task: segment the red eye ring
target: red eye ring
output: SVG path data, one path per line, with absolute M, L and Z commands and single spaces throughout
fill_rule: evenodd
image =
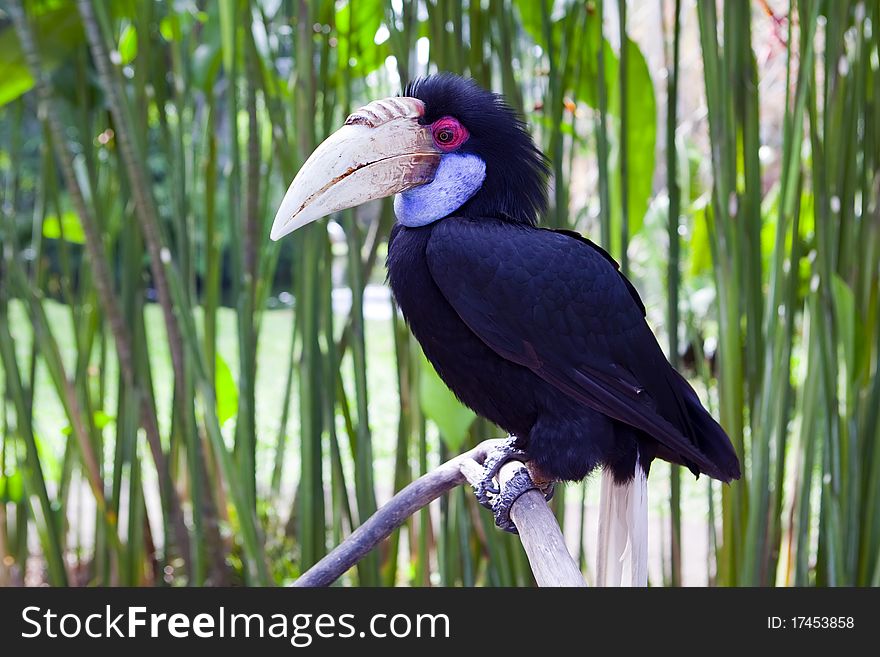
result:
M 459 121 L 452 117 L 447 116 L 439 119 L 432 124 L 432 135 L 435 145 L 441 150 L 445 152 L 450 152 L 457 149 L 469 138 L 469 134 L 467 130 Z

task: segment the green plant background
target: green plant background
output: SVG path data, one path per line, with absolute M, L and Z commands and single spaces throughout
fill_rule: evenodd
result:
M 650 480 L 652 585 L 880 585 L 880 319 L 878 313 L 880 262 L 880 7 L 876 2 L 809 0 L 763 2 L 658 0 L 651 9 L 623 0 L 469 0 L 242 0 L 198 1 L 3 0 L 0 11 L 0 584 L 113 585 L 284 584 L 318 560 L 396 490 L 448 457 L 499 431 L 458 404 L 427 363 L 387 297 L 382 263 L 394 215 L 387 201 L 340 213 L 276 245 L 266 238 L 277 203 L 303 159 L 361 103 L 400 92 L 402 81 L 437 70 L 458 72 L 504 94 L 523 115 L 552 164 L 553 181 L 547 225 L 579 229 L 607 247 L 641 290 L 660 341 L 731 435 L 745 466 L 742 481 L 724 487 L 656 463 Z M 498 532 L 467 490 L 458 490 L 415 516 L 340 581 L 349 585 L 531 585 L 533 581 L 517 538 Z M 563 487 L 552 503 L 573 553 L 591 582 L 597 487 L 594 479 Z

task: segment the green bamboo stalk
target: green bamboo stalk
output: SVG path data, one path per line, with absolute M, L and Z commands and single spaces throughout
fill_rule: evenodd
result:
M 759 153 L 760 144 L 759 123 L 759 83 L 751 34 L 751 10 L 746 4 L 733 2 L 725 5 L 729 15 L 728 20 L 734 29 L 734 46 L 730 58 L 733 78 L 731 82 L 735 93 L 735 122 L 741 135 L 738 139 L 741 152 L 743 188 L 737 214 L 737 224 L 741 231 L 741 250 L 737 258 L 743 262 L 740 270 L 743 280 L 741 286 L 744 296 L 744 312 L 746 319 L 746 333 L 745 337 L 746 359 L 745 371 L 749 408 L 756 408 L 758 394 L 757 387 L 747 383 L 761 381 L 764 369 L 765 343 L 764 302 L 761 241 L 762 216 L 761 211 L 762 187 Z M 725 54 L 726 59 L 731 48 L 727 47 Z M 783 242 L 781 252 L 785 251 Z
M 66 146 L 63 127 L 53 103 L 50 89 L 44 75 L 38 49 L 20 4 L 17 0 L 9 5 L 19 38 L 31 72 L 36 82 L 36 86 L 53 138 L 53 142 L 70 196 L 82 224 L 91 266 L 94 272 L 94 282 L 113 333 L 120 367 L 129 385 L 133 385 L 135 380 L 131 342 L 116 301 L 111 282 L 107 260 L 97 224 L 86 202 L 75 173 L 72 154 Z M 142 420 L 161 484 L 160 491 L 163 497 L 163 506 L 167 509 L 172 521 L 175 539 L 180 550 L 185 554 L 189 554 L 189 538 L 183 520 L 178 497 L 171 483 L 168 467 L 161 446 L 151 389 L 148 383 L 142 397 Z
M 876 494 L 872 494 L 880 485 L 880 450 L 877 446 L 880 441 L 880 378 L 875 375 L 868 403 L 869 414 L 865 421 L 865 441 L 873 439 L 872 456 L 864 489 L 866 500 L 863 521 L 865 527 L 862 544 L 862 564 L 859 576 L 859 582 L 876 586 L 880 585 L 880 523 L 877 512 L 878 500 Z M 875 354 L 880 354 L 880 330 L 875 330 Z M 876 199 L 880 199 L 880 189 L 878 189 L 875 198 L 875 217 L 880 211 L 880 205 Z M 870 575 L 873 561 L 873 576 Z
M 30 311 L 40 328 L 35 335 L 48 370 L 72 427 L 72 433 L 77 441 L 86 477 L 99 510 L 103 515 L 106 505 L 103 480 L 101 475 L 89 420 L 85 416 L 73 382 L 67 375 L 58 344 L 54 337 L 40 298 L 29 286 L 23 273 L 14 259 L 9 259 L 10 280 L 13 284 L 17 284 L 26 297 Z M 108 522 L 114 524 L 108 517 Z
M 348 345 L 351 349 L 354 380 L 355 402 L 357 415 L 355 465 L 355 485 L 358 514 L 361 523 L 375 512 L 377 508 L 375 486 L 373 479 L 373 459 L 372 436 L 370 426 L 367 373 L 368 369 L 363 313 L 364 290 L 367 283 L 362 256 L 363 240 L 356 209 L 344 213 L 342 220 L 347 244 L 347 280 L 351 295 L 350 326 Z M 358 571 L 362 585 L 375 586 L 380 582 L 379 563 L 374 552 L 364 560 Z M 343 115 L 348 115 L 352 108 L 352 88 L 351 77 L 346 73 L 341 90 Z M 353 7 L 349 4 L 349 30 L 355 26 Z M 362 55 L 355 46 L 352 51 L 356 58 Z M 347 38 L 353 39 L 350 31 Z
M 21 471 L 20 460 L 13 438 L 20 435 L 20 426 L 33 417 L 33 397 L 23 380 L 16 361 L 14 372 L 6 369 L 3 384 L 3 434 L 9 439 L 2 441 L 0 465 L 4 472 Z M 29 483 L 25 479 L 22 493 L 14 502 L 15 525 L 7 526 L 4 503 L 0 531 L 3 535 L 4 558 L 13 558 L 12 566 L 3 565 L 2 573 L 11 580 L 24 578 L 15 576 L 15 563 L 22 569 L 28 562 L 28 527 L 30 523 L 30 507 L 33 503 L 34 494 L 27 491 Z M 17 168 L 5 176 L 4 203 L 4 224 L 0 234 L 8 246 L 0 254 L 0 279 L 8 278 L 4 260 L 14 257 L 14 234 L 7 234 L 13 224 L 13 213 L 18 205 L 21 188 L 21 174 Z M 16 161 L 21 157 L 25 101 L 19 99 L 10 110 L 12 127 L 8 154 Z M 9 326 L 9 291 L 0 287 L 0 317 L 9 343 L 13 343 Z M 49 547 L 53 556 L 63 554 L 65 545 L 55 546 L 50 535 L 37 523 L 37 531 L 41 544 Z M 27 381 L 35 381 L 37 346 L 32 343 Z M 35 206 L 34 223 L 47 206 L 47 194 L 44 187 Z M 41 149 L 42 172 L 51 169 L 49 150 L 44 145 Z M 8 358 L 15 358 L 14 348 L 4 348 L 0 343 L 0 365 Z M 59 559 L 49 567 L 52 574 L 59 572 L 57 565 L 61 565 L 60 571 L 64 576 L 63 561 Z M 12 426 L 10 417 L 13 413 L 20 417 L 28 416 Z M 40 263 L 42 240 L 36 250 L 37 263 Z M 59 529 L 57 536 L 63 542 L 64 531 Z M 9 478 L 5 494 L 9 495 Z M 7 468 L 7 451 L 9 464 Z
M 442 497 L 439 502 L 440 508 L 440 533 L 437 551 L 438 570 L 440 586 L 448 587 L 453 586 L 456 581 L 460 581 L 460 570 L 459 539 L 457 529 L 456 514 L 454 510 L 455 496 L 451 493 Z M 448 458 L 448 451 L 441 444 L 440 458 L 442 463 Z
M 669 244 L 669 252 L 667 266 L 667 311 L 668 357 L 673 367 L 680 368 L 679 338 L 679 294 L 681 274 L 680 269 L 680 236 L 681 190 L 678 179 L 678 159 L 676 133 L 677 128 L 678 82 L 680 59 L 681 19 L 681 0 L 674 0 L 672 60 L 667 66 L 668 80 L 666 118 L 666 161 L 668 196 L 668 217 L 667 232 Z M 672 586 L 681 586 L 681 474 L 679 468 L 673 466 L 670 471 L 670 582 Z
M 588 570 L 587 555 L 585 537 L 585 531 L 587 495 L 587 483 L 585 481 L 580 484 L 580 491 L 578 511 L 578 521 L 577 528 L 578 546 L 577 563 L 582 573 L 589 575 Z
M 175 243 L 180 275 L 189 300 L 194 300 L 196 295 L 196 240 L 191 237 L 197 235 L 194 205 L 190 200 L 197 190 L 196 175 L 199 170 L 195 163 L 196 155 L 191 143 L 199 133 L 194 118 L 192 81 L 187 64 L 195 53 L 187 52 L 188 40 L 179 17 L 172 24 L 173 38 L 169 44 L 174 84 L 170 86 L 177 118 L 169 135 L 171 171 L 175 172 L 172 189 L 172 220 L 176 235 Z M 227 572 L 219 528 L 219 512 L 215 503 L 213 492 L 217 484 L 212 480 L 206 455 L 207 447 L 200 433 L 192 401 L 196 395 L 196 381 L 191 366 L 185 370 L 186 377 L 174 394 L 183 397 L 175 407 L 181 411 L 181 426 L 186 450 L 193 514 L 193 536 L 196 542 L 193 551 L 193 583 L 200 586 L 208 577 L 215 585 L 226 582 Z M 213 381 L 216 358 L 213 351 L 206 351 L 206 358 L 209 378 Z M 205 135 L 209 143 L 214 140 L 212 120 Z M 205 236 L 210 244 L 217 237 L 206 229 Z M 213 114 L 213 98 L 207 110 Z M 207 335 L 204 344 L 208 344 Z
M 741 148 L 743 187 L 738 193 L 739 199 L 735 219 L 737 226 L 737 242 L 742 248 L 735 257 L 746 262 L 738 268 L 741 278 L 740 289 L 745 292 L 742 312 L 746 316 L 744 374 L 747 382 L 763 381 L 761 386 L 746 384 L 746 403 L 751 410 L 752 430 L 750 495 L 740 581 L 744 584 L 767 585 L 774 574 L 767 571 L 772 549 L 772 521 L 767 510 L 772 508 L 771 473 L 771 440 L 785 440 L 776 421 L 782 418 L 776 413 L 789 382 L 790 358 L 786 358 L 785 327 L 777 320 L 782 309 L 782 295 L 773 298 L 776 304 L 768 314 L 766 327 L 762 325 L 763 286 L 760 233 L 761 229 L 761 194 L 758 123 L 757 75 L 751 45 L 750 13 L 745 7 L 727 4 L 725 16 L 725 27 L 730 24 L 730 42 L 725 31 L 725 47 L 729 43 L 741 44 L 729 59 L 730 75 L 740 93 L 734 93 L 734 125 Z M 777 226 L 776 261 L 781 264 L 785 257 L 789 216 L 780 216 Z M 763 332 L 773 339 L 765 352 L 763 346 Z M 772 361 L 764 368 L 764 358 Z M 793 309 L 786 307 L 789 318 Z
M 356 217 L 353 212 L 346 222 L 346 236 L 348 244 L 348 282 L 352 293 L 351 330 L 349 343 L 352 351 L 355 386 L 355 396 L 357 412 L 356 438 L 355 481 L 358 504 L 358 514 L 361 519 L 371 516 L 376 510 L 375 490 L 373 480 L 373 463 L 372 440 L 369 423 L 368 402 L 367 366 L 363 310 L 363 294 L 365 283 L 361 253 L 361 236 Z M 364 575 L 369 573 L 367 585 L 378 575 L 378 564 L 370 562 L 373 568 L 369 570 L 365 569 Z
M 446 3 L 438 2 L 438 0 L 426 0 L 425 4 L 428 12 L 428 28 L 430 35 L 429 40 L 430 44 L 429 59 L 441 70 L 451 71 L 452 69 L 447 62 L 449 53 L 442 45 L 444 38 L 444 25 L 443 8 Z
M 288 368 L 284 386 L 284 394 L 275 445 L 272 474 L 270 484 L 270 491 L 273 497 L 277 497 L 280 491 L 282 474 L 285 464 L 285 458 L 290 410 L 290 405 L 293 389 L 297 340 L 296 324 L 291 332 L 289 356 L 287 360 Z
M 424 507 L 419 511 L 418 524 L 417 559 L 413 584 L 419 586 L 430 586 L 430 574 L 431 570 L 429 550 L 430 538 L 433 531 L 433 526 L 428 507 Z M 427 452 L 427 440 L 425 418 L 418 402 L 413 405 L 412 413 L 413 435 L 417 447 L 418 469 L 418 476 L 422 476 L 428 473 Z M 411 400 L 421 400 L 420 387 L 422 362 L 421 357 L 421 348 L 417 343 L 412 335 L 408 333 L 408 352 L 411 363 L 410 370 L 411 375 L 409 379 Z
M 629 182 L 628 163 L 629 158 L 628 147 L 629 122 L 628 113 L 628 81 L 629 77 L 628 64 L 628 37 L 626 31 L 626 0 L 617 0 L 620 49 L 619 60 L 619 79 L 618 83 L 620 108 L 619 147 L 619 162 L 621 197 L 621 227 L 620 265 L 621 271 L 625 275 L 629 274 L 628 246 L 629 240 L 629 222 L 628 189 Z
M 22 469 L 29 498 L 37 497 L 42 522 L 38 526 L 38 532 L 47 564 L 50 583 L 57 586 L 66 586 L 68 581 L 63 554 L 63 540 L 60 534 L 56 511 L 49 496 L 45 478 L 36 443 L 31 414 L 26 409 L 26 399 L 28 395 L 23 384 L 15 352 L 15 343 L 9 329 L 8 300 L 4 285 L 0 294 L 0 357 L 6 377 L 6 386 L 11 395 L 16 411 L 16 433 L 25 445 L 27 467 Z M 27 528 L 19 523 L 18 534 L 22 543 L 16 552 L 21 555 L 26 553 Z M 8 267 L 9 262 L 13 255 L 10 247 L 4 249 L 4 270 Z M 12 245 L 10 241 L 4 234 L 4 245 Z M 4 277 L 9 275 L 9 271 L 3 271 Z M 38 506 L 34 503 L 34 516 Z M 22 519 L 26 521 L 26 515 L 22 513 Z
M 459 540 L 459 547 L 462 557 L 462 571 L 461 580 L 463 586 L 472 587 L 476 585 L 477 578 L 475 571 L 474 554 L 476 541 L 471 541 L 470 538 L 473 534 L 473 525 L 471 521 L 471 517 L 468 513 L 468 500 L 466 491 L 460 490 L 455 492 L 457 499 L 457 526 L 456 530 Z
M 395 356 L 399 404 L 394 472 L 394 490 L 395 494 L 412 480 L 409 461 L 410 444 L 414 426 L 414 405 L 419 404 L 419 399 L 411 397 L 412 389 L 410 381 L 414 374 L 411 370 L 413 360 L 408 357 L 409 339 L 407 329 L 403 321 L 399 318 L 396 304 L 392 303 L 392 326 Z M 383 581 L 386 586 L 396 585 L 400 536 L 399 530 L 390 536 L 389 543 L 388 558 L 383 568 Z
M 110 100 L 111 111 L 116 121 L 121 156 L 132 187 L 136 210 L 150 254 L 150 263 L 160 305 L 162 309 L 175 373 L 178 381 L 187 381 L 184 375 L 184 354 L 189 353 L 196 370 L 193 380 L 206 405 L 215 403 L 213 382 L 207 380 L 207 370 L 190 313 L 182 312 L 175 314 L 174 308 L 184 309 L 189 307 L 188 292 L 169 249 L 165 246 L 155 202 L 144 171 L 137 141 L 132 137 L 131 112 L 127 99 L 121 91 L 117 74 L 110 64 L 100 27 L 93 10 L 95 6 L 87 0 L 81 0 L 79 7 L 99 74 Z M 229 479 L 231 462 L 225 458 L 226 449 L 220 436 L 215 409 L 205 415 L 207 430 L 215 450 L 224 452 L 218 456 L 242 526 L 242 536 L 250 562 L 248 566 L 249 575 L 259 582 L 268 583 L 268 575 L 252 503 L 246 489 L 239 488 L 237 481 Z M 97 13 L 105 25 L 107 21 L 103 6 L 97 5 Z M 196 452 L 190 458 L 199 458 Z
M 718 17 L 714 3 L 697 3 L 712 154 L 713 186 L 711 211 L 706 213 L 713 259 L 718 301 L 720 335 L 719 348 L 721 423 L 727 431 L 742 462 L 744 458 L 744 382 L 742 370 L 741 345 L 740 278 L 736 261 L 737 241 L 731 216 L 737 205 L 735 142 L 729 97 L 722 92 L 726 76 L 717 38 Z M 723 584 L 737 581 L 744 526 L 746 508 L 746 486 L 734 485 L 722 489 L 723 539 L 719 563 L 719 579 Z
M 95 65 L 107 96 L 111 111 L 116 123 L 116 137 L 119 143 L 121 157 L 130 181 L 136 211 L 150 255 L 151 266 L 158 299 L 163 311 L 176 380 L 183 381 L 184 356 L 179 326 L 173 310 L 168 287 L 168 270 L 172 265 L 170 251 L 164 246 L 155 201 L 150 190 L 146 173 L 142 164 L 144 160 L 133 129 L 129 105 L 110 61 L 98 16 L 107 24 L 106 7 L 94 4 L 89 0 L 78 0 L 78 8 L 82 17 Z
M 596 144 L 598 169 L 600 237 L 602 245 L 610 252 L 612 245 L 610 187 L 608 165 L 609 153 L 607 120 L 608 104 L 608 89 L 605 77 L 604 18 L 604 0 L 596 0 L 596 18 L 599 22 L 598 38 L 597 43 L 592 45 L 596 48 L 598 80 L 597 78 L 599 120 L 596 124 Z
M 120 565 L 120 579 L 122 584 L 134 586 L 140 584 L 138 575 L 139 559 L 136 552 L 140 546 L 142 528 L 134 527 L 140 514 L 137 510 L 144 504 L 140 475 L 141 467 L 138 451 L 138 438 L 137 434 L 142 403 L 140 390 L 131 385 L 120 367 L 117 391 L 116 436 L 111 502 L 113 513 L 118 515 L 120 511 L 120 499 L 126 469 L 128 474 L 129 517 L 128 521 L 127 562 Z M 143 303 L 144 293 L 141 267 L 130 266 L 124 268 L 120 283 L 120 297 L 126 322 L 126 332 L 133 337 L 133 343 L 138 351 L 145 342 L 145 327 L 143 317 Z M 125 262 L 136 263 L 144 249 L 139 231 L 123 231 L 120 236 L 118 247 Z M 138 353 L 135 357 L 137 367 L 144 355 Z
M 141 472 L 141 463 L 138 457 L 136 436 L 137 428 L 137 400 L 132 394 L 136 392 L 128 388 L 127 393 L 132 396 L 126 406 L 132 410 L 122 416 L 127 424 L 126 431 L 132 438 L 130 445 L 132 449 L 129 465 L 128 526 L 126 555 L 128 562 L 127 570 L 120 569 L 120 580 L 132 586 L 142 585 L 143 573 L 145 559 L 144 548 L 144 529 L 145 511 Z
M 510 559 L 507 555 L 504 542 L 504 537 L 497 529 L 490 514 L 483 513 L 478 510 L 479 519 L 486 542 L 485 546 L 487 553 L 487 584 L 491 586 L 514 586 L 514 581 L 513 567 Z
M 839 133 L 833 116 L 841 98 L 835 93 L 841 33 L 839 14 L 832 9 L 827 17 L 825 32 L 826 50 L 824 65 L 826 76 L 821 105 L 812 83 L 809 95 L 810 138 L 812 154 L 816 217 L 816 274 L 819 282 L 815 292 L 817 349 L 814 355 L 819 361 L 819 375 L 825 407 L 829 411 L 823 416 L 827 438 L 822 457 L 823 477 L 821 486 L 819 565 L 816 584 L 839 585 L 847 580 L 845 541 L 846 492 L 842 487 L 844 482 L 847 441 L 845 433 L 846 428 L 838 411 L 840 400 L 839 379 L 837 310 L 832 288 L 838 257 L 838 223 L 832 205 L 832 198 L 840 198 L 834 175 L 839 167 L 840 158 L 835 145 Z
M 238 296 L 239 352 L 240 363 L 239 382 L 239 407 L 236 426 L 237 444 L 241 442 L 240 463 L 242 479 L 246 482 L 252 505 L 256 508 L 256 361 L 257 334 L 255 322 L 257 284 L 259 275 L 258 254 L 259 225 L 263 222 L 258 218 L 259 200 L 261 151 L 256 102 L 256 83 L 257 75 L 256 54 L 252 48 L 246 47 L 244 54 L 246 66 L 245 89 L 245 108 L 248 118 L 247 149 L 243 206 L 243 221 L 240 225 L 243 236 L 241 262 L 241 285 Z M 230 93 L 230 125 L 238 114 L 233 111 L 235 95 Z M 236 24 L 248 23 L 249 16 L 240 10 Z M 230 87 L 235 85 L 235 74 L 230 72 Z
M 553 188 L 554 202 L 551 225 L 560 228 L 568 225 L 568 207 L 566 186 L 564 174 L 563 137 L 561 130 L 562 113 L 564 109 L 563 96 L 565 88 L 569 37 L 575 21 L 571 19 L 565 20 L 560 37 L 558 51 L 554 38 L 554 25 L 551 19 L 551 7 L 546 0 L 541 1 L 541 19 L 543 36 L 548 68 L 548 86 L 542 111 L 549 122 L 550 135 L 548 148 L 553 170 Z
M 469 2 L 468 7 L 468 23 L 470 39 L 468 51 L 469 55 L 469 67 L 470 76 L 480 84 L 487 87 L 491 85 L 491 71 L 487 63 L 485 55 L 485 43 L 488 38 L 487 27 L 484 23 L 486 17 L 480 2 Z
M 498 35 L 493 48 L 499 52 L 500 61 L 506 63 L 501 66 L 502 89 L 505 97 L 514 109 L 521 113 L 524 109 L 522 91 L 514 76 L 514 67 L 508 64 L 514 62 L 514 48 L 515 30 L 513 14 L 505 0 L 490 0 L 489 10 L 496 27 L 493 36 Z M 438 59 L 438 69 L 444 70 L 442 64 Z
M 788 158 L 800 160 L 798 145 L 802 142 L 803 104 L 806 97 L 806 79 L 799 77 L 795 93 L 792 117 L 785 116 L 783 140 L 783 166 L 780 184 L 780 205 L 777 220 L 776 247 L 774 265 L 770 273 L 770 292 L 764 313 L 765 323 L 764 333 L 771 346 L 764 364 L 764 380 L 761 391 L 762 398 L 761 415 L 758 425 L 766 432 L 766 440 L 776 442 L 775 475 L 767 482 L 771 492 L 770 500 L 772 511 L 768 519 L 765 574 L 762 579 L 772 584 L 777 567 L 778 546 L 781 539 L 782 491 L 784 477 L 787 428 L 792 402 L 792 393 L 790 379 L 792 346 L 794 341 L 795 315 L 799 310 L 798 291 L 800 276 L 798 265 L 800 258 L 800 219 L 801 179 L 800 172 Z M 808 29 L 800 60 L 808 66 L 812 65 L 812 39 Z M 787 64 L 786 107 L 790 106 L 789 97 L 792 59 L 790 55 Z M 789 25 L 789 43 L 792 38 L 792 29 Z M 769 457 L 769 446 L 764 455 Z M 787 250 L 786 245 L 789 240 L 791 245 Z
M 180 273 L 190 298 L 195 289 L 195 245 L 190 236 L 195 234 L 188 199 L 190 186 L 187 173 L 194 167 L 188 166 L 183 133 L 191 134 L 192 129 L 186 91 L 188 83 L 184 64 L 183 39 L 178 20 L 170 20 L 172 38 L 168 47 L 174 84 L 169 86 L 171 94 L 164 99 L 164 85 L 158 85 L 160 89 L 156 105 L 164 139 L 164 153 L 173 184 L 169 185 L 172 236 Z M 211 487 L 206 481 L 206 471 L 195 416 L 195 383 L 189 367 L 183 373 L 183 379 L 176 379 L 173 392 L 171 445 L 184 449 L 192 511 L 192 529 L 190 583 L 196 586 L 204 585 L 207 569 L 205 554 L 207 547 L 216 543 L 217 537 L 208 537 L 206 526 L 216 526 L 216 513 L 205 490 Z M 143 125 L 148 124 L 149 97 L 146 90 L 147 78 L 144 73 L 137 78 L 136 96 L 142 102 L 130 108 L 132 119 Z M 139 25 L 147 25 L 156 20 L 151 6 L 142 4 L 138 8 Z M 149 39 L 145 39 L 143 52 L 138 51 L 145 61 L 150 61 L 154 46 Z M 97 16 L 107 34 L 112 32 L 107 14 L 102 12 Z M 141 153 L 148 151 L 147 143 L 143 134 L 135 136 Z M 168 116 L 171 106 L 175 117 Z
M 801 421 L 799 463 L 801 478 L 796 495 L 795 545 L 794 586 L 805 586 L 809 584 L 810 575 L 809 571 L 812 546 L 811 524 L 812 512 L 812 494 L 816 477 L 815 467 L 818 444 L 817 425 L 821 422 L 820 389 L 817 358 L 810 358 L 807 365 L 805 383 L 800 401 Z M 808 306 L 804 321 L 804 344 L 810 353 L 815 353 L 817 347 L 816 336 L 812 326 L 812 316 Z
M 848 156 L 842 172 L 841 215 L 842 233 L 838 243 L 839 253 L 839 274 L 844 279 L 855 299 L 865 295 L 860 288 L 861 278 L 855 271 L 864 247 L 870 244 L 872 240 L 856 241 L 863 236 L 859 226 L 865 224 L 864 205 L 858 204 L 858 195 L 866 189 L 865 158 L 863 154 L 864 130 L 859 130 L 859 124 L 870 125 L 870 120 L 865 116 L 869 89 L 864 73 L 869 66 L 866 51 L 864 17 L 859 18 L 856 12 L 851 12 L 847 27 L 858 35 L 845 58 L 847 69 L 843 110 L 848 116 L 841 127 L 845 133 L 844 146 Z M 862 434 L 857 425 L 861 415 L 862 390 L 867 393 L 867 379 L 862 376 L 863 365 L 856 362 L 856 349 L 863 344 L 858 326 L 868 324 L 868 309 L 854 306 L 848 309 L 841 305 L 841 334 L 849 334 L 850 347 L 842 340 L 846 373 L 845 388 L 845 404 L 847 440 L 847 519 L 846 548 L 847 568 L 853 582 L 858 581 L 858 572 L 861 566 L 861 537 L 870 527 L 861 523 L 860 512 L 864 502 L 862 483 L 867 477 L 866 464 L 871 463 L 862 446 Z M 865 340 L 868 354 L 871 348 L 870 342 Z M 877 260 L 862 259 L 865 264 Z
M 302 341 L 299 371 L 301 470 L 298 500 L 299 539 L 301 550 L 301 567 L 303 571 L 318 561 L 326 551 L 322 455 L 322 395 L 319 389 L 321 372 L 320 323 L 319 271 L 323 240 L 327 239 L 323 222 L 306 228 L 299 234 L 299 257 L 296 285 L 297 329 Z M 314 108 L 316 104 L 316 84 L 313 63 L 314 48 L 311 29 L 315 12 L 308 0 L 298 2 L 298 31 L 296 65 L 296 85 L 298 89 L 296 108 L 298 147 L 301 162 L 311 153 L 315 145 L 314 122 Z
M 216 204 L 218 181 L 218 153 L 216 127 L 216 117 L 217 111 L 213 95 L 206 94 L 205 127 L 202 141 L 204 145 L 202 168 L 203 173 L 204 253 L 204 270 L 202 307 L 204 328 L 203 343 L 208 380 L 216 387 L 218 316 L 221 293 L 222 234 L 219 228 Z M 200 524 L 210 537 L 208 551 L 213 555 L 208 557 L 210 576 L 213 583 L 219 583 L 226 580 L 224 550 L 218 527 L 219 519 L 223 507 L 222 500 L 216 502 L 210 490 L 206 490 L 201 505 L 207 512 L 204 518 L 198 513 Z M 209 489 L 214 485 L 215 478 L 210 471 L 216 459 L 209 442 L 201 446 L 201 436 L 197 433 L 190 440 L 191 449 L 198 453 L 203 452 L 204 456 L 199 459 L 205 462 L 207 470 L 197 469 L 194 474 L 200 477 L 203 483 L 202 488 Z

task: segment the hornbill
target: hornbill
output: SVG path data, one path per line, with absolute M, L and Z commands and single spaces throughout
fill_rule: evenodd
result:
M 535 487 L 550 495 L 553 481 L 579 481 L 600 465 L 603 469 L 598 572 L 600 584 L 619 584 L 627 554 L 632 584 L 646 584 L 647 476 L 652 459 L 659 458 L 726 482 L 741 476 L 738 458 L 725 432 L 703 407 L 692 387 L 668 362 L 645 319 L 645 308 L 638 294 L 607 252 L 575 231 L 543 229 L 536 224 L 546 210 L 548 166 L 520 118 L 501 97 L 462 77 L 442 73 L 410 82 L 402 96 L 375 101 L 358 110 L 309 157 L 287 191 L 271 228 L 274 241 L 317 218 L 378 198 L 394 195 L 396 223 L 390 235 L 387 260 L 388 280 L 399 309 L 440 377 L 463 403 L 511 434 L 504 446 L 489 457 L 476 496 L 495 512 L 497 525 L 514 532 L 509 507 L 521 492 Z M 526 461 L 528 470 L 501 491 L 494 483 L 498 468 L 511 457 Z

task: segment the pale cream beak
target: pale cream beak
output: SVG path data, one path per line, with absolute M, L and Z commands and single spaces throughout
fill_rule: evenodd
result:
M 416 98 L 396 97 L 370 103 L 349 116 L 344 125 L 320 145 L 305 162 L 286 192 L 274 220 L 270 235 L 272 240 L 277 240 L 300 227 L 329 214 L 359 205 L 371 200 L 386 197 L 432 181 L 440 161 L 441 152 L 434 144 L 429 128 L 417 122 L 424 113 L 424 104 Z

